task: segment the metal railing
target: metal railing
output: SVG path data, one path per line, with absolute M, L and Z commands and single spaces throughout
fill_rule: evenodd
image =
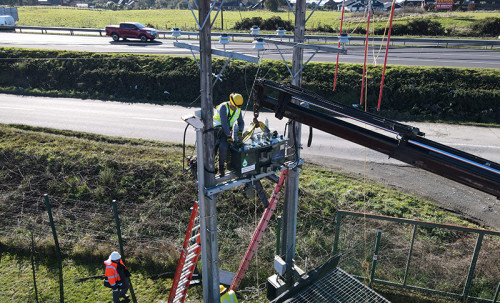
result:
M 496 40 L 474 39 L 460 39 L 438 38 L 421 38 L 391 37 L 391 45 L 410 45 L 419 46 L 426 45 L 451 47 L 449 46 L 460 47 L 500 47 L 500 39 Z M 89 34 L 98 34 L 101 36 L 105 35 L 105 29 L 99 28 L 82 28 L 60 27 L 30 26 L 16 26 L 15 30 L 21 32 L 26 31 L 33 32 L 33 31 L 47 34 L 49 31 L 54 32 L 68 32 L 72 35 L 78 32 Z M 241 39 L 252 40 L 256 38 L 267 38 L 284 39 L 289 41 L 293 41 L 293 35 L 278 36 L 275 34 L 265 34 L 253 35 L 249 33 L 237 33 L 225 32 L 232 40 Z M 305 35 L 306 41 L 315 41 L 323 43 L 338 43 L 338 35 Z M 188 39 L 198 39 L 199 32 L 193 31 L 183 31 L 182 34 L 183 37 L 187 36 Z M 366 37 L 358 36 L 351 36 L 350 41 L 354 43 L 359 43 L 364 44 Z M 164 38 L 176 38 L 171 37 L 172 31 L 163 31 L 159 30 L 158 35 Z M 381 43 L 386 40 L 382 37 L 372 37 L 368 40 L 372 43 Z M 224 32 L 211 32 L 212 37 L 218 37 Z
M 341 228 L 342 218 L 344 216 L 358 217 L 382 221 L 386 221 L 413 226 L 409 249 L 405 268 L 403 282 L 400 283 L 374 278 L 376 262 L 378 258 L 378 250 L 381 240 L 381 230 L 378 230 L 370 275 L 369 281 L 370 285 L 374 282 L 391 286 L 443 296 L 461 300 L 463 302 L 468 302 L 472 301 L 479 302 L 496 303 L 499 296 L 500 288 L 500 280 L 496 289 L 493 299 L 480 298 L 469 296 L 472 282 L 474 278 L 476 265 L 481 249 L 483 241 L 485 235 L 500 237 L 500 232 L 482 229 L 470 228 L 460 226 L 443 224 L 407 219 L 398 218 L 378 215 L 364 213 L 339 210 L 337 214 L 336 229 L 334 242 L 333 255 L 336 255 L 339 251 L 339 237 Z M 462 294 L 454 293 L 432 289 L 412 285 L 408 285 L 407 279 L 411 263 L 416 234 L 419 227 L 424 228 L 437 228 L 468 233 L 476 233 L 477 237 L 475 246 L 469 267 Z M 492 264 L 492 266 L 498 266 L 498 264 Z M 360 278 L 367 278 L 365 277 L 357 277 Z

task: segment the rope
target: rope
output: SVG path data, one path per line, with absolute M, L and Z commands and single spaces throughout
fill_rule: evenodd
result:
M 394 14 L 395 0 L 393 0 L 393 2 L 391 8 L 391 12 L 389 22 L 389 30 L 387 40 L 386 50 L 385 54 L 384 63 L 381 80 L 381 85 L 379 93 L 379 98 L 377 108 L 378 111 L 380 111 L 382 94 L 386 68 L 388 53 L 390 40 L 392 25 L 393 18 Z
M 361 19 L 356 26 L 351 32 L 352 35 L 357 29 L 363 21 L 362 21 L 366 16 L 367 11 L 365 11 L 362 18 Z
M 339 35 L 343 34 L 342 33 L 343 24 L 345 7 L 344 5 L 346 0 L 343 0 L 342 5 L 342 13 L 341 17 Z M 339 60 L 339 53 L 337 53 L 336 63 L 334 80 L 333 89 L 335 91 L 337 79 L 337 75 Z M 340 47 L 340 42 L 339 40 L 338 47 Z
M 367 26 L 365 44 L 365 48 L 364 59 L 363 70 L 361 87 L 361 91 L 360 104 L 363 104 L 363 93 L 365 85 L 366 64 L 366 63 L 368 48 L 369 28 L 371 16 L 371 4 L 368 8 L 368 15 Z
M 258 264 L 259 266 L 258 259 L 258 246 L 257 246 L 254 254 L 256 270 L 256 286 L 258 290 L 259 282 L 259 275 Z M 254 230 L 256 230 L 259 224 L 257 216 L 257 206 L 258 208 L 257 200 L 257 196 L 259 195 L 255 195 L 254 198 Z
M 254 78 L 250 92 L 247 91 L 248 95 L 248 100 L 246 104 L 245 108 L 243 112 L 243 118 L 245 118 L 245 115 L 247 111 L 249 104 L 249 100 L 251 99 L 253 92 L 254 87 L 259 73 L 261 68 L 261 63 L 263 59 L 263 55 L 261 58 L 259 55 L 258 65 Z M 246 68 L 245 70 L 245 75 L 246 73 Z M 267 73 L 266 74 L 267 76 Z M 246 84 L 246 81 L 245 82 Z

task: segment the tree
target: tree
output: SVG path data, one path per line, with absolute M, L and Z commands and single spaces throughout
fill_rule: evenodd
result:
M 277 11 L 279 6 L 280 1 L 278 0 L 264 0 L 264 4 L 265 8 L 271 11 Z

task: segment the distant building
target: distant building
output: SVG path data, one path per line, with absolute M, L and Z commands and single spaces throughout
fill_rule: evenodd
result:
M 402 3 L 404 7 L 424 7 L 425 3 L 425 0 L 404 0 Z
M 369 1 L 367 0 L 350 0 L 345 2 L 345 10 L 349 12 L 354 12 L 365 11 L 366 9 L 369 5 Z M 384 1 L 382 0 L 371 0 L 371 4 L 372 10 L 382 11 L 385 10 Z M 338 10 L 341 10 L 342 6 L 341 2 L 338 6 Z
M 392 1 L 388 2 L 385 2 L 384 5 L 384 10 L 386 11 L 390 11 L 392 6 Z M 395 5 L 395 10 L 397 9 L 401 9 L 402 7 L 402 5 L 401 4 L 396 2 Z
M 345 7 L 345 11 L 352 12 L 357 12 L 366 10 L 366 5 L 364 0 L 349 0 L 351 1 L 346 1 L 344 5 Z M 341 9 L 341 6 L 338 8 Z

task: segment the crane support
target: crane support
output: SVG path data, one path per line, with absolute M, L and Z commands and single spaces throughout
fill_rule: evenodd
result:
M 476 156 L 430 140 L 423 138 L 424 134 L 418 128 L 403 124 L 332 101 L 307 90 L 291 85 L 283 85 L 266 80 L 258 80 L 254 88 L 254 111 L 258 112 L 262 108 L 273 110 L 278 119 L 285 117 L 313 127 L 387 155 L 393 158 L 471 187 L 492 195 L 500 199 L 500 164 Z M 292 98 L 301 101 L 301 105 L 290 102 Z M 366 125 L 374 127 L 374 129 L 366 129 Z

